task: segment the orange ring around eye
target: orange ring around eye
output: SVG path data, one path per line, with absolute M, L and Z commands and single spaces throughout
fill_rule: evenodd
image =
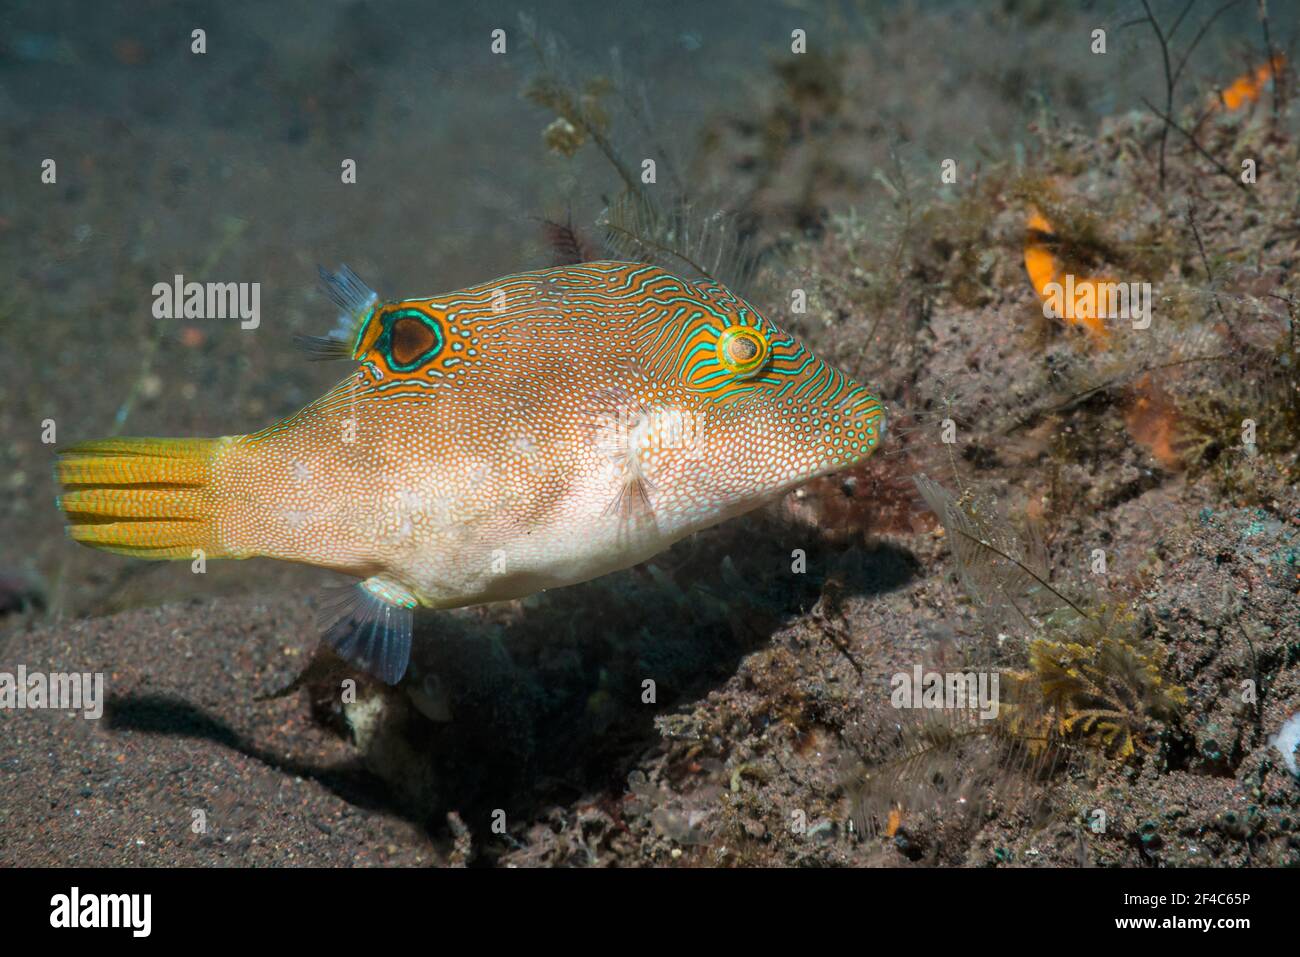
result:
M 731 326 L 724 330 L 718 339 L 717 354 L 719 362 L 729 371 L 742 378 L 748 378 L 759 372 L 765 366 L 769 352 L 769 345 L 767 339 L 759 330 L 746 326 Z

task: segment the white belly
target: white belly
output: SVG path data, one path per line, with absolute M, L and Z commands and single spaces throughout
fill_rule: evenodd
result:
M 685 503 L 671 485 L 657 486 L 648 492 L 647 500 L 624 500 L 623 508 L 617 505 L 620 483 L 604 469 L 572 485 L 564 498 L 537 516 L 511 521 L 510 514 L 526 516 L 539 511 L 514 503 L 513 507 L 475 513 L 447 507 L 445 502 L 428 502 L 428 511 L 442 520 L 414 523 L 431 529 L 431 534 L 419 536 L 412 548 L 392 564 L 392 571 L 429 607 L 453 607 L 522 597 L 550 588 L 575 584 L 643 562 L 695 531 L 728 518 L 731 512 Z

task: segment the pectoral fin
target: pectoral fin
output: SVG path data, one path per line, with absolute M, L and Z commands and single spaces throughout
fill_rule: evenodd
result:
M 410 657 L 413 615 L 416 599 L 407 590 L 380 577 L 373 577 L 341 590 L 337 598 L 328 605 L 321 621 L 328 624 L 322 637 L 338 655 L 390 685 L 398 684 L 406 672 Z
M 642 444 L 646 430 L 654 431 L 655 412 L 637 397 L 637 387 L 649 392 L 647 374 L 633 361 L 628 363 L 625 377 L 627 382 L 605 387 L 586 397 L 585 405 L 590 441 L 611 464 L 615 486 L 612 497 L 604 512 L 618 515 L 622 528 L 632 528 L 644 524 L 657 525 L 652 496 L 656 488 L 645 466 Z

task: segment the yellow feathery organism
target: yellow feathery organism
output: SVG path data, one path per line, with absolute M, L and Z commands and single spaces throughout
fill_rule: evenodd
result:
M 883 438 L 885 412 L 875 396 L 813 355 L 744 300 L 713 280 L 689 282 L 649 264 L 603 261 L 518 274 L 433 298 L 382 301 L 347 269 L 324 278 L 342 313 L 342 335 L 312 340 L 320 353 L 358 361 L 357 372 L 305 409 L 257 433 L 216 438 L 122 438 L 83 443 L 60 453 L 57 468 L 71 538 L 97 548 L 153 559 L 265 556 L 335 569 L 361 579 L 324 635 L 339 654 L 392 684 L 402 679 L 409 661 L 413 607 L 448 608 L 515 598 L 593 578 L 644 561 L 686 535 L 760 506 L 809 479 L 854 464 L 869 455 Z

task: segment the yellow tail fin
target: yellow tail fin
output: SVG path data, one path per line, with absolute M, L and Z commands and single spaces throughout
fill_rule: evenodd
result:
M 194 549 L 202 549 L 207 558 L 225 557 L 216 541 L 215 509 L 219 500 L 209 485 L 213 456 L 229 439 L 220 438 L 198 439 L 120 438 L 83 443 L 60 452 L 56 472 L 65 491 L 57 503 L 67 516 L 69 536 L 82 543 L 102 550 L 151 559 L 191 559 Z

